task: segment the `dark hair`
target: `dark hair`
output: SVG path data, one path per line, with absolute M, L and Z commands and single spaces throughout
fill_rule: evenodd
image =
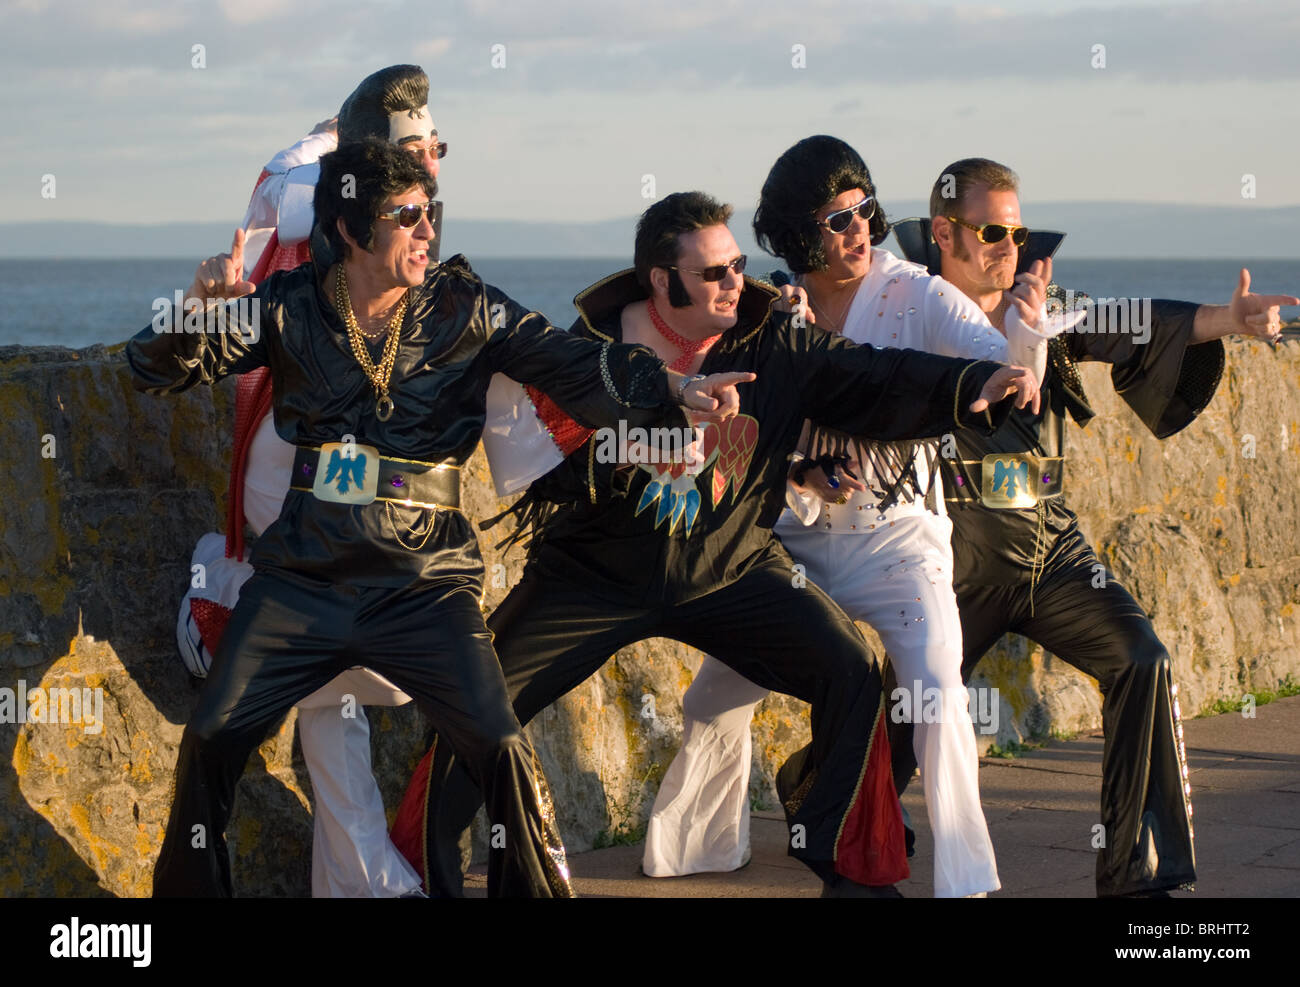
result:
M 337 219 L 342 218 L 349 234 L 363 249 L 370 250 L 375 219 L 387 198 L 419 186 L 433 199 L 437 193 L 437 184 L 414 157 L 386 140 L 373 137 L 341 144 L 338 149 L 321 157 L 319 178 L 315 189 L 313 203 L 316 219 L 336 259 L 348 258 L 348 247 L 337 227 Z
M 781 259 L 797 274 L 825 270 L 827 266 L 820 229 L 814 218 L 815 212 L 846 191 L 859 188 L 869 195 L 876 195 L 867 165 L 853 148 L 840 139 L 825 134 L 803 139 L 783 153 L 773 165 L 763 186 L 752 224 L 758 244 L 767 252 Z M 873 246 L 883 242 L 891 229 L 879 200 L 869 225 L 870 239 Z
M 1006 191 L 1019 192 L 1019 182 L 1017 174 L 1006 166 L 986 158 L 968 158 L 957 161 L 945 168 L 933 186 L 930 198 L 930 217 L 954 215 L 962 216 L 960 211 L 972 189 L 983 186 L 991 191 Z
M 670 194 L 650 207 L 639 218 L 636 230 L 634 254 L 634 264 L 638 281 L 647 292 L 653 294 L 649 271 L 654 267 L 668 268 L 675 265 L 679 255 L 679 239 L 682 235 L 713 226 L 726 224 L 732 216 L 732 206 L 719 202 L 703 192 L 693 191 Z M 678 308 L 689 304 L 689 298 L 676 272 L 669 270 L 670 303 Z
M 338 132 L 340 143 L 371 137 L 388 138 L 390 132 L 389 115 L 394 112 L 419 109 L 427 104 L 429 87 L 427 75 L 419 66 L 403 64 L 384 68 L 365 78 L 347 98 L 339 111 Z

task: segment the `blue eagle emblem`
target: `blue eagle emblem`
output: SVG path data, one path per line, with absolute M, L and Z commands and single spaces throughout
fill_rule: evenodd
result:
M 1020 492 L 1029 489 L 1029 465 L 1027 461 L 1020 461 L 1012 460 L 1010 465 L 1001 460 L 997 460 L 994 469 L 993 493 L 997 493 L 1000 486 L 1008 500 L 1015 500 Z
M 325 479 L 325 484 L 337 483 L 336 489 L 339 494 L 347 494 L 352 484 L 359 488 L 364 488 L 367 456 L 359 453 L 350 458 L 342 456 L 340 450 L 335 449 L 330 456 Z

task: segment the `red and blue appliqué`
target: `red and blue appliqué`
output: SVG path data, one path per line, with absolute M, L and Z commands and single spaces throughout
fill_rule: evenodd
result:
M 680 522 L 684 525 L 684 532 L 688 535 L 699 513 L 702 497 L 698 482 L 712 466 L 710 492 L 714 509 L 720 504 L 729 487 L 734 501 L 749 470 L 757 444 L 760 423 L 751 415 L 739 415 L 721 423 L 708 423 L 702 426 L 698 466 L 683 461 L 666 464 L 648 463 L 637 464 L 652 477 L 642 492 L 635 511 L 636 517 L 654 506 L 656 529 L 668 522 L 667 533 L 672 534 Z

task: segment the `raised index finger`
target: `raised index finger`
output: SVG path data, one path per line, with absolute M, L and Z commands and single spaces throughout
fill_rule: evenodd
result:
M 1266 307 L 1285 306 L 1293 306 L 1300 305 L 1300 299 L 1292 296 L 1272 295 L 1256 295 L 1255 298 Z
M 241 275 L 243 270 L 243 254 L 246 237 L 245 232 L 243 228 L 238 228 L 235 232 L 232 243 L 231 256 L 232 261 L 236 264 Z

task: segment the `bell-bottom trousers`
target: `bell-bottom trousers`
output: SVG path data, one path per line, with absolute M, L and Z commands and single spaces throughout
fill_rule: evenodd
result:
M 163 846 L 154 871 L 154 896 L 231 896 L 232 884 L 224 831 L 231 813 L 235 787 L 250 755 L 293 705 L 360 660 L 416 699 L 485 796 L 491 821 L 503 824 L 508 835 L 503 852 L 494 855 L 489 876 L 490 895 L 561 896 L 570 894 L 560 846 L 547 845 L 541 807 L 546 792 L 534 754 L 510 708 L 500 668 L 478 604 L 478 589 L 463 580 L 424 582 L 398 589 L 327 584 L 278 573 L 258 572 L 243 588 L 195 710 L 183 734 L 176 771 L 175 794 Z
M 523 724 L 593 674 L 619 649 L 650 637 L 668 637 L 711 654 L 763 688 L 795 696 L 812 704 L 812 742 L 784 763 L 776 780 L 791 829 L 790 853 L 831 884 L 843 876 L 862 884 L 890 884 L 907 876 L 900 811 L 889 774 L 883 696 L 879 669 L 860 631 L 818 587 L 803 580 L 779 544 L 735 582 L 687 602 L 648 607 L 623 605 L 595 598 L 586 588 L 547 575 L 544 567 L 533 563 L 489 620 L 516 715 Z M 441 744 L 435 745 L 426 810 L 427 851 L 438 892 L 461 893 L 459 840 L 482 800 L 473 779 Z
M 1029 585 L 955 585 L 963 636 L 963 680 L 968 682 L 982 656 L 1008 631 L 1026 636 L 1097 681 L 1101 692 L 1104 739 L 1100 819 L 1106 843 L 1097 851 L 1097 894 L 1107 896 L 1171 889 L 1196 880 L 1190 797 L 1176 686 L 1172 681 L 1171 660 L 1140 604 L 1101 563 L 1082 535 L 1076 531 L 1063 535 L 1048 558 L 1041 578 L 1031 594 Z M 891 727 L 897 784 L 901 793 L 915 770 L 908 723 Z

